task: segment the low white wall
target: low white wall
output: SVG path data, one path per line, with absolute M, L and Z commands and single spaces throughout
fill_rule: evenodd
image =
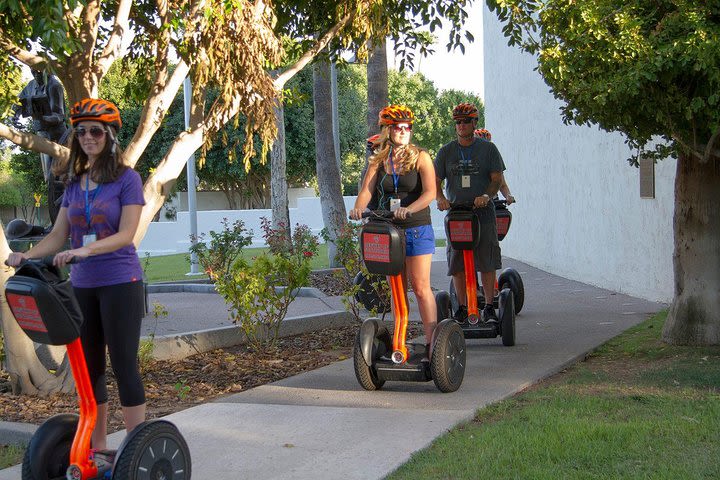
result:
M 190 243 L 190 221 L 188 212 L 178 212 L 177 221 L 152 222 L 138 249 L 140 256 L 151 255 L 162 255 L 180 253 L 187 253 Z M 251 246 L 256 247 L 265 245 L 261 225 L 261 218 L 266 216 L 269 220 L 272 216 L 271 209 L 258 209 L 256 210 L 224 210 L 202 211 L 197 212 L 198 234 L 207 234 L 211 231 L 221 232 L 223 219 L 227 218 L 231 223 L 236 220 L 242 220 L 246 228 L 253 231 L 253 242 Z M 297 198 L 297 207 L 289 209 L 290 220 L 293 227 L 297 224 L 307 225 L 317 236 L 324 227 L 319 197 Z M 445 238 L 444 227 L 444 214 L 438 211 L 434 202 L 431 206 L 433 226 L 437 238 Z M 347 212 L 351 209 L 355 201 L 356 196 L 345 196 L 344 200 Z
M 219 191 L 200 191 L 196 193 L 197 211 L 215 210 L 228 210 L 229 205 L 225 194 Z M 167 207 L 171 207 L 178 211 L 188 211 L 187 192 L 177 192 L 176 196 L 171 199 L 160 211 L 160 221 L 167 221 L 166 215 Z M 300 188 L 288 188 L 288 200 L 289 208 L 296 208 L 298 198 L 311 197 L 315 196 L 315 192 L 313 188 L 309 187 L 304 187 Z
M 675 160 L 665 160 L 656 165 L 656 190 L 654 199 L 641 199 L 639 195 L 639 172 L 625 161 L 631 154 L 621 135 L 607 133 L 596 127 L 565 126 L 562 121 L 558 103 L 534 68 L 536 63 L 533 57 L 507 45 L 496 16 L 484 8 L 485 110 L 486 124 L 507 165 L 506 180 L 519 203 L 511 207 L 514 215 L 512 229 L 502 244 L 504 254 L 565 277 L 651 300 L 669 302 L 673 295 L 673 274 L 672 263 Z

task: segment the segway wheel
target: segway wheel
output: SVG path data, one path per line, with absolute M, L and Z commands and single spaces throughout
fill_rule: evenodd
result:
M 447 318 L 451 318 L 451 298 L 449 293 L 441 290 L 435 294 L 435 300 L 437 312 L 437 318 L 439 322 Z
M 385 381 L 379 379 L 373 367 L 367 365 L 362 352 L 361 341 L 361 333 L 359 330 L 355 340 L 353 351 L 353 358 L 355 374 L 360 385 L 366 390 L 370 391 L 379 390 L 384 385 Z M 373 341 L 373 359 L 377 358 L 384 352 L 389 351 L 390 337 L 386 327 L 380 326 Z
M 498 279 L 498 283 L 501 290 L 508 287 L 513 292 L 514 302 L 514 313 L 517 314 L 522 310 L 524 303 L 524 285 L 520 275 L 514 268 L 506 268 L 501 273 Z
M 514 295 L 511 289 L 505 288 L 499 293 L 499 301 L 501 305 L 499 310 L 500 316 L 501 338 L 504 346 L 514 346 L 516 342 L 515 329 Z
M 191 479 L 191 461 L 189 449 L 184 439 L 174 424 L 163 420 L 154 420 L 142 424 L 135 428 L 127 442 L 118 452 L 113 471 L 112 480 L 119 480 L 131 479 L 136 480 L 165 479 L 182 480 Z
M 48 480 L 58 478 L 65 478 L 66 472 L 69 466 L 71 449 L 79 418 L 76 414 L 60 414 L 52 417 L 43 423 L 33 435 L 25 452 L 22 465 L 22 480 Z
M 442 393 L 448 393 L 456 391 L 462 383 L 464 376 L 466 361 L 466 354 L 464 334 L 460 326 L 452 320 L 447 319 L 440 322 L 437 327 L 431 361 L 431 370 L 433 379 L 436 386 Z

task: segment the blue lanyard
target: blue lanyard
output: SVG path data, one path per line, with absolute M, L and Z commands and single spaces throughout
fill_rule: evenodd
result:
M 471 157 L 467 159 L 465 157 L 463 151 L 463 147 L 460 145 L 458 145 L 460 156 L 464 167 L 466 168 L 470 166 L 472 159 Z
M 389 163 L 391 167 L 394 186 L 394 190 L 397 195 L 398 192 L 399 176 L 396 174 L 392 157 L 393 152 L 391 147 L 389 154 Z
M 91 203 L 95 200 L 100 192 L 102 184 L 98 184 L 93 195 L 91 200 L 89 194 L 89 173 L 87 173 L 86 176 L 85 202 L 85 216 L 88 228 L 90 228 L 91 218 L 90 211 L 91 207 Z

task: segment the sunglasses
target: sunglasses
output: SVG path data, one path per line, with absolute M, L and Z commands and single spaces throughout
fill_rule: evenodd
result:
M 408 132 L 412 131 L 412 125 L 408 124 L 398 124 L 396 125 L 392 125 L 392 128 L 397 131 L 408 131 Z
M 106 134 L 106 130 L 103 128 L 95 126 L 88 129 L 82 127 L 75 130 L 75 134 L 77 138 L 82 138 L 87 132 L 94 138 L 101 138 Z
M 461 119 L 455 120 L 455 124 L 457 125 L 462 124 L 468 124 L 472 123 L 473 120 L 469 118 L 465 118 L 467 119 Z

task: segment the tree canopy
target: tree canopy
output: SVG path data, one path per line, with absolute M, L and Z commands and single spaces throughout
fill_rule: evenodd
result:
M 624 0 L 551 0 L 540 3 L 533 0 L 490 1 L 488 5 L 504 23 L 509 42 L 538 55 L 538 69 L 556 97 L 564 102 L 562 110 L 566 122 L 595 123 L 607 131 L 619 131 L 626 135 L 631 147 L 641 150 L 659 138 L 664 141 L 650 148 L 657 158 L 682 152 L 706 162 L 714 149 L 720 129 L 720 8 L 719 2 Z

